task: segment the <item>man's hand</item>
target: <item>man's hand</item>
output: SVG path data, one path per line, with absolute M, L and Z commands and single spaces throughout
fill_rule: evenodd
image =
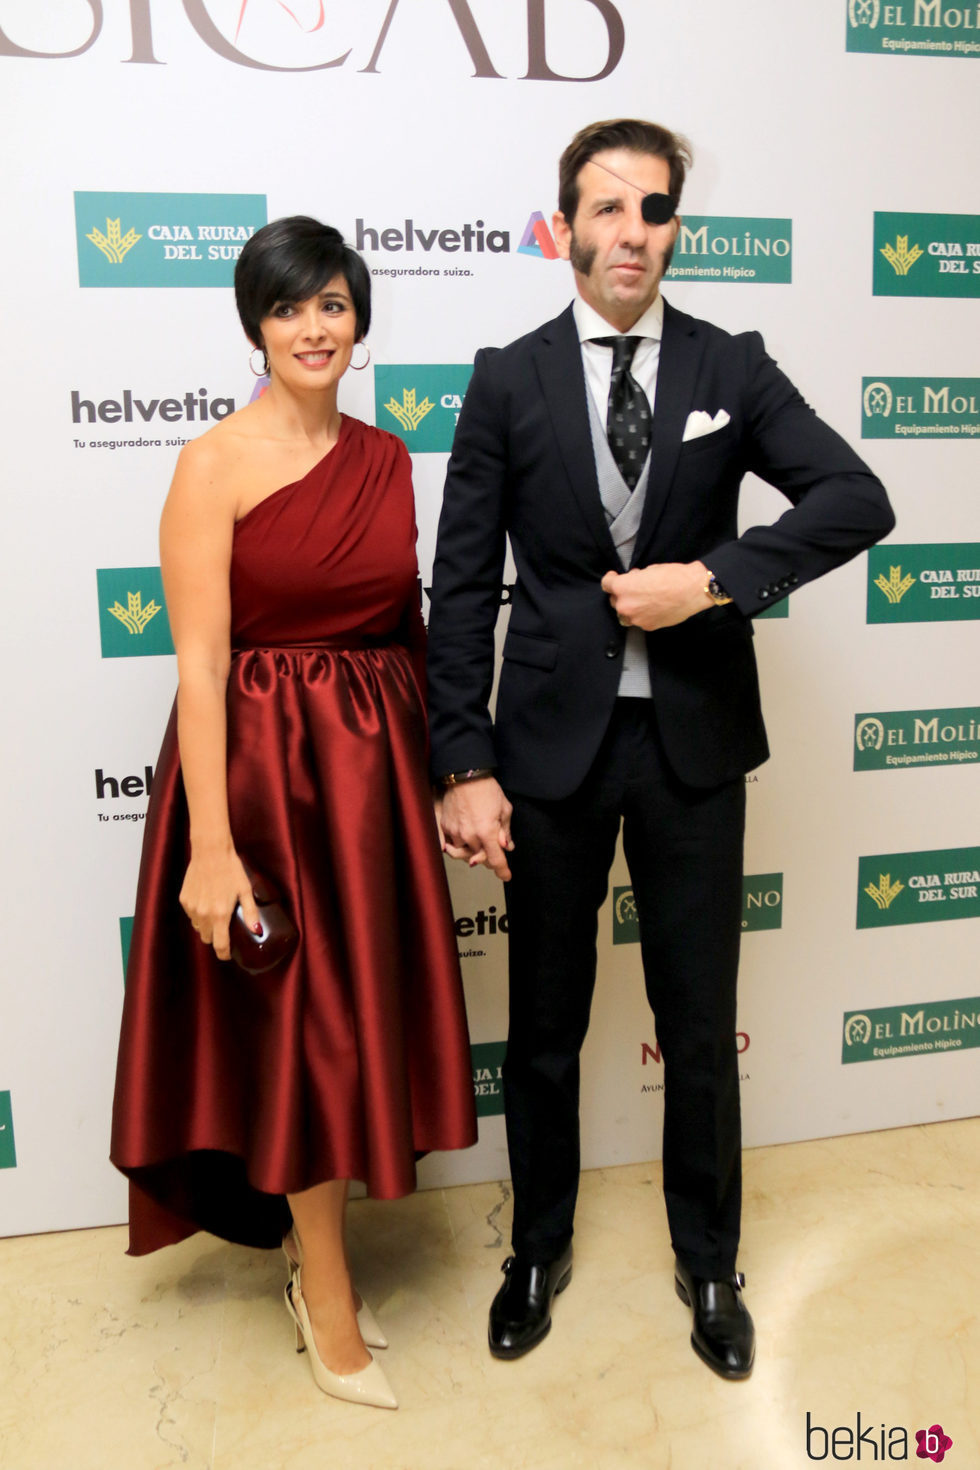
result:
M 491 776 L 450 786 L 436 801 L 437 818 L 443 835 L 443 850 L 454 858 L 467 861 L 471 867 L 484 863 L 504 882 L 512 878 L 506 855 L 514 846 L 510 831 L 512 807 L 495 778 Z
M 602 578 L 601 587 L 607 594 L 620 622 L 625 626 L 636 626 L 648 632 L 678 624 L 714 605 L 705 588 L 709 574 L 702 562 L 696 561 L 691 563 L 664 563 L 633 569 L 625 573 L 609 572 Z

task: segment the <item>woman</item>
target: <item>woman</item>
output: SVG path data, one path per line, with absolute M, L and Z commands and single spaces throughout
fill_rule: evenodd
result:
M 305 217 L 290 217 L 261 228 L 244 247 L 234 275 L 239 317 L 271 380 L 264 395 L 183 448 L 161 521 L 161 564 L 178 665 L 179 691 L 156 771 L 141 864 L 117 1074 L 111 1158 L 130 1179 L 130 1251 L 140 1255 L 202 1229 L 258 1247 L 283 1242 L 291 1268 L 285 1299 L 320 1388 L 339 1397 L 394 1408 L 397 1402 L 364 1341 L 385 1345 L 379 1328 L 354 1292 L 345 1255 L 343 1225 L 349 1179 L 363 1180 L 370 1195 L 392 1199 L 415 1188 L 414 1158 L 427 1150 L 467 1147 L 475 1140 L 471 1077 L 454 931 L 425 767 L 422 643 L 409 456 L 400 440 L 339 413 L 337 387 L 370 323 L 370 280 L 365 264 L 335 230 Z M 260 923 L 244 861 L 276 889 L 300 937 L 291 954 L 267 974 L 254 975 L 230 962 L 229 922 L 237 904 L 253 932 Z

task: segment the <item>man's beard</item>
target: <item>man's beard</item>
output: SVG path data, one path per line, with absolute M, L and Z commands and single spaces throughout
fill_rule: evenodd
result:
M 578 240 L 573 229 L 571 235 L 569 250 L 570 263 L 575 271 L 587 277 L 591 273 L 597 254 L 597 246 L 585 247 Z M 666 275 L 671 262 L 675 242 L 671 242 L 663 253 L 662 275 Z

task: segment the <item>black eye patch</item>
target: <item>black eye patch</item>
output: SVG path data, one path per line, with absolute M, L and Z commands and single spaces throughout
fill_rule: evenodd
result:
M 645 195 L 641 202 L 641 212 L 643 220 L 648 224 L 659 225 L 667 223 L 676 214 L 676 204 L 668 194 L 653 192 Z

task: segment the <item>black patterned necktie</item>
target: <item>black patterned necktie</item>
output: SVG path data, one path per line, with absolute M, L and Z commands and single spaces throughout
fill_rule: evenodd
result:
M 651 414 L 649 402 L 641 386 L 631 374 L 630 368 L 637 347 L 643 339 L 638 336 L 612 336 L 593 340 L 614 350 L 607 413 L 607 439 L 615 461 L 630 491 L 634 489 L 640 477 L 650 444 L 651 434 Z

